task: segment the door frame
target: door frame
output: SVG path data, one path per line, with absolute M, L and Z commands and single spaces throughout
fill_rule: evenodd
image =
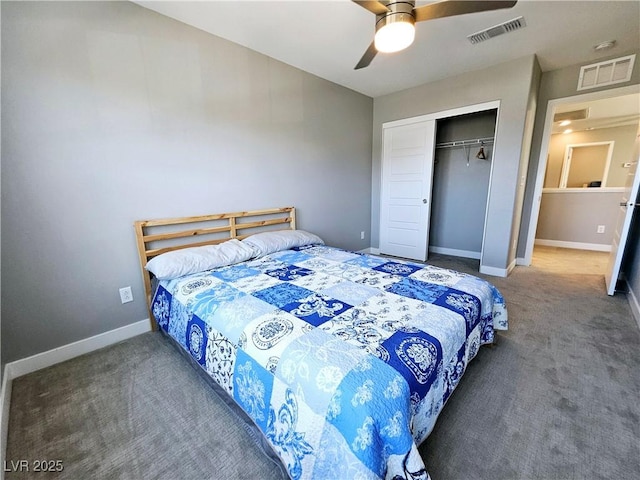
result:
M 532 262 L 532 258 L 539 215 L 545 176 L 554 116 L 556 107 L 562 104 L 584 102 L 627 95 L 640 92 L 640 84 L 604 90 L 583 94 L 549 100 L 547 106 L 544 127 L 540 147 L 540 152 L 537 169 L 527 237 L 526 241 L 524 258 L 521 265 L 530 266 Z
M 382 123 L 381 138 L 384 138 L 384 132 L 385 128 L 409 125 L 420 122 L 433 120 L 435 121 L 457 116 L 468 114 L 477 113 L 489 110 L 496 110 L 496 121 L 494 129 L 494 139 L 492 159 L 496 158 L 496 152 L 498 152 L 499 144 L 497 136 L 498 126 L 500 118 L 500 100 L 492 101 L 469 105 L 428 114 Z M 491 163 L 484 223 L 482 243 L 480 257 L 480 268 L 482 271 L 484 250 L 486 235 L 486 227 L 492 189 L 492 184 L 494 169 L 494 161 L 492 160 Z M 382 222 L 381 214 L 382 210 L 384 173 L 384 158 L 381 158 L 380 194 L 380 215 L 379 222 Z M 382 230 L 380 227 L 379 238 L 379 243 Z M 434 140 L 434 151 L 435 149 L 435 138 Z

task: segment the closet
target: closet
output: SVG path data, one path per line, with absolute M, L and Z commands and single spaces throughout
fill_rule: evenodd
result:
M 436 123 L 436 140 L 434 161 L 429 236 L 429 244 L 428 248 L 430 252 L 480 259 L 481 255 L 492 163 L 494 138 L 496 128 L 497 108 L 473 113 L 438 119 Z
M 495 146 L 495 135 L 500 102 L 493 101 L 384 123 L 382 130 L 380 204 L 380 230 L 379 253 L 425 262 L 430 252 L 480 259 L 481 269 L 483 264 L 483 244 Z

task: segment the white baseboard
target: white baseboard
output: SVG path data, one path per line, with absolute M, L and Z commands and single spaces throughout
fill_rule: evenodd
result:
M 535 239 L 534 245 L 547 246 L 565 248 L 596 251 L 607 252 L 611 252 L 611 244 L 597 244 L 591 243 L 573 242 L 553 240 L 541 239 Z
M 134 323 L 78 341 L 7 364 L 7 366 L 11 366 L 14 378 L 36 371 L 99 349 L 141 334 L 151 330 L 149 318 Z
M 501 277 L 506 277 L 510 274 L 517 264 L 517 260 L 514 258 L 510 264 L 505 268 L 500 268 L 483 265 L 480 265 L 479 271 L 484 274 Z
M 516 259 L 516 265 L 521 266 L 530 266 L 530 262 L 526 262 L 528 261 L 524 258 L 519 257 L 517 258 Z
M 507 276 L 511 273 L 517 264 L 517 259 L 514 258 L 507 268 Z
M 459 257 L 470 258 L 479 260 L 481 257 L 481 252 L 469 251 L 465 250 L 453 249 L 444 247 L 430 246 L 429 248 L 429 252 L 437 253 L 438 254 L 442 254 Z
M 147 332 L 151 330 L 150 320 L 146 319 L 66 345 L 19 360 L 5 364 L 0 397 L 0 446 L 1 464 L 5 466 L 6 454 L 6 448 L 9 420 L 10 403 L 13 379 L 99 349 Z M 0 472 L 0 480 L 4 480 L 4 467 Z
M 505 268 L 502 268 L 492 267 L 484 265 L 480 265 L 479 272 L 484 274 L 501 277 L 507 277 L 510 270 Z
M 632 313 L 635 320 L 640 330 L 640 303 L 634 292 L 627 283 L 627 299 L 631 308 Z

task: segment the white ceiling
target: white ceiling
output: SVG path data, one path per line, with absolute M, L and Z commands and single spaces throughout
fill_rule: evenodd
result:
M 601 128 L 612 128 L 629 125 L 638 125 L 640 118 L 640 94 L 631 94 L 614 97 L 584 102 L 569 103 L 558 105 L 555 109 L 554 114 L 585 109 L 589 109 L 588 118 L 581 120 L 576 120 L 567 126 L 560 126 L 559 123 L 554 123 L 552 130 L 553 134 L 562 133 L 566 129 L 570 129 L 573 131 L 589 130 Z
M 393 54 L 378 54 L 369 67 L 355 72 L 353 68 L 371 42 L 374 33 L 375 15 L 348 0 L 323 0 L 143 1 L 135 3 L 234 42 L 331 81 L 372 97 L 376 97 L 458 74 L 479 69 L 532 54 L 537 54 L 543 72 L 578 63 L 587 63 L 640 48 L 640 1 L 581 1 L 521 0 L 511 9 L 477 13 L 417 23 L 415 43 L 404 51 Z M 512 19 L 523 15 L 527 26 L 522 29 L 473 45 L 465 38 L 470 34 Z M 613 49 L 599 53 L 592 48 L 598 43 L 615 39 L 618 43 Z M 417 5 L 431 2 L 418 1 Z

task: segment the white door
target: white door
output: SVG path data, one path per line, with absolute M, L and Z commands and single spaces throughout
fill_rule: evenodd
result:
M 605 279 L 608 295 L 614 295 L 627 240 L 630 226 L 634 210 L 637 206 L 636 201 L 640 184 L 640 168 L 637 167 L 640 160 L 640 128 L 636 138 L 633 156 L 627 177 L 625 186 L 625 190 L 622 196 L 613 237 L 613 242 L 608 264 L 605 274 Z
M 428 240 L 436 122 L 433 119 L 405 125 L 385 127 L 383 131 L 383 147 L 381 200 L 380 253 L 422 261 L 426 260 L 428 251 Z

